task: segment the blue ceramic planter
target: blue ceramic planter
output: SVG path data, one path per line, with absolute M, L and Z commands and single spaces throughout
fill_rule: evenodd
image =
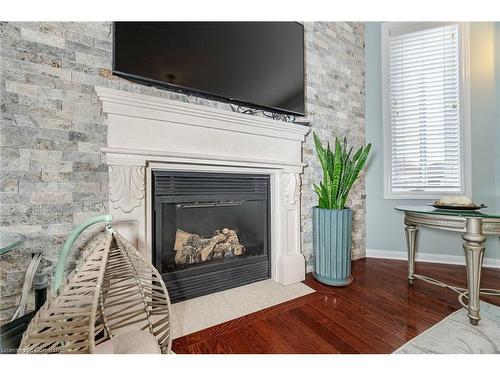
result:
M 351 273 L 351 253 L 352 231 L 352 210 L 348 209 L 336 210 L 313 207 L 313 238 L 314 260 L 314 277 L 322 283 L 334 286 L 344 286 L 350 284 L 353 280 Z

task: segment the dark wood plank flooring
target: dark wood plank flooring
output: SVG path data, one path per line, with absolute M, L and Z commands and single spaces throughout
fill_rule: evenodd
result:
M 251 354 L 274 353 L 390 353 L 411 339 L 459 308 L 456 294 L 450 290 L 416 280 L 413 286 L 408 285 L 406 277 L 406 261 L 401 261 L 366 258 L 352 262 L 355 281 L 347 287 L 335 288 L 320 284 L 309 274 L 305 283 L 317 292 L 310 294 L 174 340 L 173 349 L 177 354 L 200 353 L 246 353 Z M 466 283 L 465 266 L 424 263 L 417 263 L 417 272 L 439 279 L 447 283 L 464 287 Z M 500 270 L 484 268 L 481 287 L 500 288 Z M 500 297 L 491 297 L 483 299 L 500 306 Z

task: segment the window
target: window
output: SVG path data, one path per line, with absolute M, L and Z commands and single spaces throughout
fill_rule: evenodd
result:
M 467 24 L 425 23 L 385 23 L 382 27 L 382 61 L 384 120 L 385 197 L 389 199 L 394 198 L 434 198 L 449 194 L 470 195 L 469 165 L 470 133 L 467 47 L 468 39 Z

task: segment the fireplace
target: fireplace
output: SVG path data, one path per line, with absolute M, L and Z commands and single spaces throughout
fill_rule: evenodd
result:
M 270 213 L 269 175 L 221 173 L 186 172 L 158 170 L 152 170 L 153 219 L 153 263 L 161 274 L 168 288 L 172 301 L 176 302 L 265 279 L 270 277 L 270 253 L 269 249 Z
M 106 88 L 95 87 L 107 118 L 108 132 L 108 145 L 102 148 L 109 166 L 109 213 L 113 215 L 113 226 L 161 271 L 175 300 L 197 295 L 185 293 L 185 288 L 189 283 L 197 285 L 198 293 L 202 294 L 268 277 L 286 286 L 305 279 L 305 259 L 301 252 L 301 225 L 300 204 L 301 174 L 305 165 L 302 161 L 302 146 L 309 127 L 187 103 Z M 196 176 L 216 180 L 209 183 L 204 180 L 191 190 L 175 194 L 171 192 Z M 206 268 L 212 269 L 211 278 L 207 274 L 203 284 L 198 277 Z M 166 184 L 159 190 L 159 181 L 163 179 Z M 182 250 L 175 261 L 176 248 Z M 176 180 L 176 187 L 167 185 Z M 157 214 L 162 223 L 157 223 Z

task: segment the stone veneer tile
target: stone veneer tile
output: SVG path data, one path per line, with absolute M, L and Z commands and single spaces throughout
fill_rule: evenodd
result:
M 107 167 L 100 156 L 100 148 L 106 144 L 107 126 L 94 87 L 96 85 L 224 109 L 231 110 L 228 104 L 171 92 L 133 83 L 111 75 L 112 40 L 111 22 L 0 22 L 0 83 L 1 111 L 0 144 L 2 149 L 0 185 L 2 209 L 0 221 L 3 230 L 20 231 L 28 235 L 29 239 L 23 246 L 0 259 L 0 282 L 1 286 L 0 313 L 2 323 L 14 311 L 13 304 L 20 294 L 23 276 L 31 251 L 42 251 L 47 259 L 43 266 L 46 272 L 51 271 L 66 233 L 83 219 L 107 211 L 108 177 Z M 335 135 L 348 138 L 353 145 L 359 146 L 365 142 L 364 117 L 364 24 L 358 23 L 305 22 L 306 103 L 307 119 L 311 121 L 312 128 L 323 140 L 332 140 Z M 303 157 L 306 166 L 302 180 L 302 250 L 306 258 L 308 270 L 312 268 L 312 209 L 317 200 L 311 186 L 319 180 L 321 171 L 317 162 L 310 133 L 304 146 Z M 364 180 L 353 188 L 350 204 L 355 209 L 353 235 L 353 254 L 355 258 L 363 256 L 365 249 L 365 197 Z M 61 183 L 69 181 L 73 185 L 50 185 L 49 189 L 39 189 L 47 182 Z M 80 253 L 75 251 L 70 264 L 74 264 Z M 12 272 L 7 282 L 7 270 Z

